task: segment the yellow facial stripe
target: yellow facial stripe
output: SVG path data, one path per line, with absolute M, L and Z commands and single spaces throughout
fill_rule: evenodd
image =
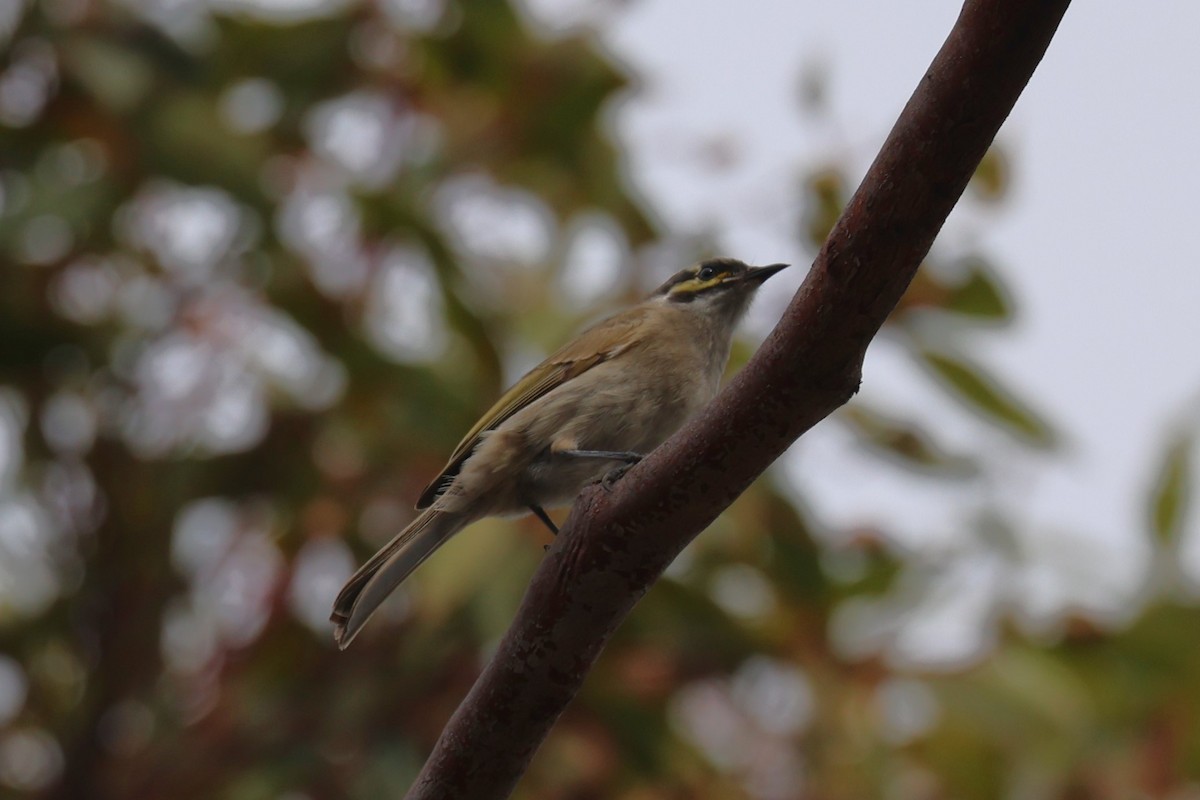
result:
M 702 281 L 697 278 L 692 278 L 688 280 L 671 287 L 669 291 L 669 295 L 676 295 L 696 293 L 723 283 L 729 274 L 725 273 L 716 276 L 706 281 Z

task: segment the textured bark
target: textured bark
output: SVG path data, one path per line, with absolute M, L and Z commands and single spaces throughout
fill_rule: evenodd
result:
M 516 617 L 490 664 L 449 722 L 408 798 L 503 798 L 510 793 L 553 724 L 575 694 L 609 636 L 677 554 L 798 437 L 849 399 L 858 388 L 865 349 L 899 300 L 979 162 L 1039 62 L 1070 0 L 968 0 L 950 35 L 920 83 L 776 329 L 747 366 L 705 412 L 624 476 L 611 493 L 594 486 L 580 496 L 566 525 L 534 577 Z

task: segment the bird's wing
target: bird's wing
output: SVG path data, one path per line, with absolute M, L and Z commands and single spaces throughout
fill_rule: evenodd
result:
M 642 309 L 634 308 L 603 321 L 581 334 L 527 373 L 488 410 L 463 438 L 440 473 L 423 491 L 416 506 L 419 510 L 428 507 L 450 484 L 485 433 L 494 429 L 519 411 L 546 394 L 598 365 L 615 357 L 638 342 Z

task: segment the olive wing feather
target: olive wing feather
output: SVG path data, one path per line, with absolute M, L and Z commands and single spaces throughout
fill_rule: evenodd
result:
M 423 491 L 416 506 L 417 510 L 427 508 L 445 491 L 486 432 L 494 429 L 519 411 L 543 396 L 596 366 L 615 357 L 637 343 L 642 309 L 635 308 L 604 321 L 588 329 L 527 373 L 498 399 L 468 432 L 453 452 L 443 470 Z

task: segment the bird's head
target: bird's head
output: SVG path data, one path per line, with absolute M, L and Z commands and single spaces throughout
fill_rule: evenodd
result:
M 757 289 L 770 277 L 785 268 L 787 264 L 753 267 L 735 259 L 717 258 L 703 261 L 675 274 L 656 290 L 653 297 L 671 305 L 677 305 L 701 313 L 709 313 L 727 317 L 734 322 L 744 312 Z

